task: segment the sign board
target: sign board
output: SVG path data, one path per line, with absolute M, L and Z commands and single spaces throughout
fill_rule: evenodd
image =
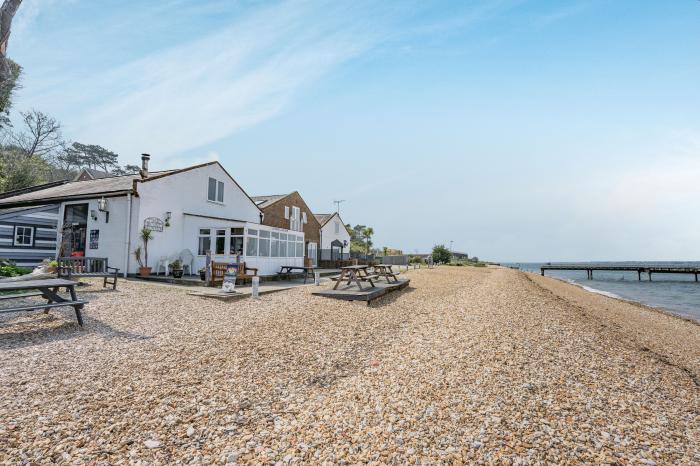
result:
M 230 263 L 226 265 L 226 270 L 224 274 L 222 287 L 222 291 L 227 292 L 234 292 L 235 288 L 235 284 L 239 269 L 239 263 Z
M 164 230 L 164 221 L 159 218 L 155 217 L 149 217 L 144 220 L 144 227 L 152 231 L 161 232 Z
M 89 244 L 89 248 L 92 249 L 98 249 L 99 247 L 99 230 L 90 230 Z

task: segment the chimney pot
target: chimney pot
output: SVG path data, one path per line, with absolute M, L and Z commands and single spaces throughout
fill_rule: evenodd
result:
M 143 153 L 141 158 L 142 162 L 142 167 L 140 171 L 141 178 L 144 179 L 148 178 L 149 175 L 148 166 L 150 158 L 150 154 L 144 153 Z

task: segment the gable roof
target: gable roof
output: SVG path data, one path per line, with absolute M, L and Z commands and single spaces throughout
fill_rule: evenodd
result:
M 16 195 L 12 195 L 5 197 L 0 196 L 0 208 L 5 208 L 59 203 L 63 201 L 72 200 L 88 199 L 98 197 L 109 197 L 122 196 L 130 193 L 138 196 L 137 183 L 143 183 L 215 164 L 219 166 L 232 181 L 259 210 L 255 202 L 218 161 L 213 161 L 178 169 L 150 172 L 149 177 L 145 179 L 141 178 L 140 174 L 133 174 L 114 176 L 91 180 L 85 180 L 43 185 L 34 190 Z
M 291 193 L 285 194 L 272 195 L 256 196 L 252 196 L 251 198 L 254 202 L 259 208 L 265 208 L 274 203 L 290 195 Z
M 326 214 L 317 214 L 315 213 L 314 215 L 322 227 L 326 224 L 333 218 L 337 216 L 344 228 L 345 226 L 338 212 L 334 212 L 336 213 Z
M 323 226 L 336 214 L 318 214 L 314 213 L 314 215 L 318 221 L 321 225 L 322 226 Z
M 99 179 L 108 177 L 112 176 L 110 173 L 103 171 L 90 168 L 82 168 L 74 180 L 75 181 L 80 180 L 83 174 L 86 174 L 88 179 Z

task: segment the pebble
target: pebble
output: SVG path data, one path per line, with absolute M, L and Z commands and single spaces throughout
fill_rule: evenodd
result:
M 39 464 L 49 462 L 108 464 L 338 464 L 697 464 L 697 439 L 700 399 L 694 379 L 700 374 L 700 325 L 588 292 L 558 281 L 501 268 L 443 267 L 409 271 L 410 288 L 368 305 L 311 296 L 313 285 L 246 300 L 223 302 L 186 295 L 185 289 L 121 280 L 118 292 L 104 291 L 96 280 L 79 292 L 87 300 L 85 329 L 78 329 L 69 311 L 51 310 L 49 320 L 42 314 L 0 314 L 0 384 L 14 395 L 0 400 L 0 419 L 7 420 L 1 434 L 0 463 Z

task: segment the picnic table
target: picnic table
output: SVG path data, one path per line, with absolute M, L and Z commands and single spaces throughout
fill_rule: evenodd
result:
M 0 300 L 14 300 L 37 296 L 41 296 L 47 300 L 47 303 L 37 303 L 29 305 L 22 305 L 6 308 L 0 308 L 0 313 L 19 312 L 31 311 L 43 309 L 44 313 L 48 313 L 49 309 L 59 307 L 69 306 L 74 308 L 79 325 L 83 325 L 82 317 L 80 312 L 88 301 L 78 300 L 75 290 L 77 282 L 63 279 L 38 279 L 36 280 L 23 280 L 4 283 L 0 282 L 0 293 L 7 292 L 21 292 L 13 294 L 0 294 Z M 70 295 L 70 299 L 66 299 L 58 294 L 60 288 L 65 288 Z
M 379 276 L 375 274 L 369 274 L 367 270 L 370 267 L 367 265 L 355 265 L 349 266 L 341 267 L 341 274 L 330 279 L 337 282 L 336 283 L 333 289 L 336 290 L 342 281 L 347 281 L 347 286 L 350 286 L 353 281 L 361 291 L 363 289 L 361 283 L 364 282 L 370 282 L 371 287 L 375 287 L 373 280 L 377 280 Z
M 391 278 L 396 283 L 398 283 L 398 272 L 393 272 L 391 264 L 378 264 L 373 267 L 374 274 L 380 277 L 384 277 L 387 281 L 387 283 L 391 283 Z
M 277 275 L 287 275 L 288 280 L 291 274 L 295 270 L 297 270 L 304 273 L 304 283 L 305 285 L 308 277 L 313 278 L 313 274 L 317 267 L 295 266 L 281 266 L 280 270 Z

